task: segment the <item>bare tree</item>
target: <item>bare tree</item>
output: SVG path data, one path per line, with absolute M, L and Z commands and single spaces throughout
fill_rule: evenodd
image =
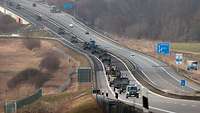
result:
M 48 53 L 47 53 L 45 57 L 41 60 L 40 65 L 39 64 L 40 69 L 45 69 L 51 72 L 54 71 L 58 70 L 60 65 L 60 63 L 59 56 L 52 52 Z
M 38 39 L 25 39 L 24 41 L 23 39 L 23 43 L 26 48 L 30 50 L 33 50 L 35 48 L 40 48 L 41 44 L 40 40 Z

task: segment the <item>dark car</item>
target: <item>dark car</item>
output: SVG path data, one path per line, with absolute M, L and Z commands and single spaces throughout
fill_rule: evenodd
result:
M 89 32 L 87 31 L 86 30 L 85 34 L 89 35 Z
M 16 7 L 16 9 L 21 9 L 21 5 L 19 4 L 17 4 Z
M 36 7 L 36 4 L 34 3 L 31 5 L 34 7 Z
M 65 30 L 63 28 L 59 28 L 58 31 L 59 36 L 60 35 L 64 35 L 65 34 Z

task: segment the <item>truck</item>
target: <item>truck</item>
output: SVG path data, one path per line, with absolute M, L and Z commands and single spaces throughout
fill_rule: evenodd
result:
M 198 70 L 198 61 L 196 61 L 188 60 L 187 63 L 187 68 L 188 72 L 190 70 Z
M 90 50 L 96 48 L 97 46 L 95 41 L 92 40 L 88 42 L 84 42 L 83 47 L 84 50 L 88 50 L 86 49 Z
M 99 49 L 99 45 L 96 45 L 93 49 L 92 47 L 91 53 L 94 54 L 100 54 L 105 51 L 100 48 Z
M 58 34 L 60 35 L 64 35 L 65 34 L 65 30 L 62 28 L 58 28 Z
M 60 13 L 62 11 L 55 6 L 56 5 L 52 5 L 50 11 L 52 13 Z
M 107 56 L 103 56 L 101 59 L 103 63 L 111 64 L 111 56 L 109 55 L 105 55 Z
M 35 7 L 36 7 L 36 3 L 33 3 L 32 6 Z
M 36 20 L 38 21 L 42 21 L 42 16 L 40 15 L 36 15 Z
M 71 38 L 71 42 L 74 43 L 78 43 L 78 40 L 76 36 L 74 34 Z
M 128 78 L 124 77 L 116 77 L 118 78 L 114 79 L 113 83 L 114 81 L 114 92 L 116 88 L 117 89 L 118 89 L 120 93 L 124 91 L 125 90 L 127 85 L 129 85 L 129 81 L 130 82 Z
M 103 57 L 108 55 L 109 54 L 105 51 L 102 51 L 101 55 L 100 53 L 98 57 L 101 59 Z
M 133 97 L 139 98 L 139 94 L 140 88 L 135 84 L 129 84 L 131 85 L 127 85 L 126 90 L 126 98 L 134 96 Z
M 19 4 L 17 4 L 16 7 L 16 9 L 21 9 L 21 5 Z
M 108 76 L 109 84 L 111 86 L 116 86 L 116 81 L 117 83 L 120 79 L 121 81 L 121 73 L 117 68 L 116 70 L 112 72 L 112 70 Z
M 108 75 L 112 75 L 115 74 L 116 68 L 116 67 L 117 66 L 113 65 L 107 64 L 109 65 L 105 65 L 106 74 Z

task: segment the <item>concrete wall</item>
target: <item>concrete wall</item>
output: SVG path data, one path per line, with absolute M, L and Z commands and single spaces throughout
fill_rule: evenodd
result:
M 4 7 L 0 6 L 0 12 L 4 14 L 9 15 L 17 21 L 15 22 L 26 25 L 30 23 L 21 17 L 15 14 L 9 10 L 5 9 Z

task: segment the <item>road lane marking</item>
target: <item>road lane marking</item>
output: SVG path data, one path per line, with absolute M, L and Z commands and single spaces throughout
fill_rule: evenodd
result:
M 65 38 L 64 40 L 66 41 Z M 63 38 L 63 37 L 62 36 L 62 38 Z
M 165 72 L 171 77 L 177 81 L 179 84 L 179 80 L 167 71 L 165 68 L 161 67 L 161 69 Z M 151 62 L 156 65 L 161 65 L 151 59 L 146 57 L 142 55 L 139 56 L 141 56 L 145 59 Z M 197 91 L 199 90 L 190 86 L 186 86 L 194 90 L 198 90 Z
M 175 112 L 162 109 L 150 106 L 150 108 L 156 110 L 168 113 L 175 113 Z M 115 56 L 111 54 L 109 55 L 111 55 L 120 61 L 127 69 L 130 75 L 131 74 L 133 76 L 132 74 L 128 68 L 126 64 L 125 66 L 125 64 L 122 60 Z M 142 107 L 142 104 L 136 103 L 131 102 L 133 101 L 123 100 L 123 99 L 119 97 L 119 101 L 120 100 L 124 102 L 131 103 L 139 106 Z M 109 85 L 108 80 L 106 76 L 106 74 L 104 71 L 105 74 L 107 86 L 108 86 L 113 95 L 115 95 L 115 94 Z M 105 69 L 103 63 L 96 57 L 101 63 L 103 67 L 103 68 L 105 72 Z M 133 79 L 137 82 L 138 82 L 138 85 L 139 83 L 141 87 L 143 87 L 137 80 L 133 77 Z

